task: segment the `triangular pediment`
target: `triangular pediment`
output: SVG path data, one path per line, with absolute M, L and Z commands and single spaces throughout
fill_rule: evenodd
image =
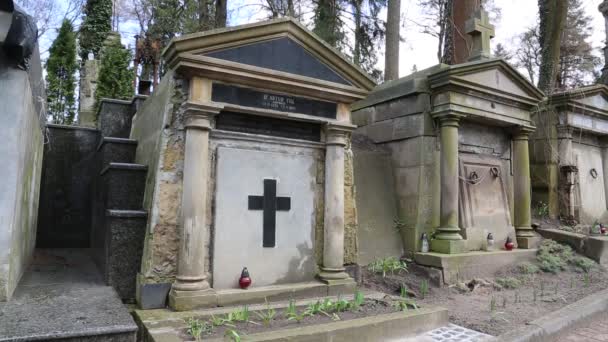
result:
M 574 102 L 577 102 L 583 105 L 589 106 L 604 110 L 608 110 L 608 94 L 604 93 L 597 93 L 592 95 L 573 99 Z
M 527 102 L 539 102 L 545 95 L 516 70 L 502 59 L 490 59 L 452 66 L 428 77 L 431 81 L 431 87 L 435 87 L 447 84 L 454 84 L 462 87 L 475 89 L 483 92 L 487 92 L 497 96 L 505 96 Z
M 292 18 L 282 18 L 274 20 L 208 31 L 187 35 L 174 39 L 162 54 L 169 64 L 181 54 L 187 54 L 212 58 L 225 61 L 282 73 L 287 73 L 308 78 L 371 91 L 375 85 L 374 80 L 346 57 L 331 47 L 310 31 Z
M 289 37 L 281 37 L 277 38 L 228 48 L 219 50 L 202 53 L 202 55 L 230 61 L 299 75 L 347 85 L 354 85 L 335 70 L 314 56 L 299 43 Z

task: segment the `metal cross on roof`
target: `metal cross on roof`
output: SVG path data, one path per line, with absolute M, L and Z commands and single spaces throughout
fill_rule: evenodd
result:
M 488 12 L 483 9 L 475 10 L 474 16 L 465 23 L 466 33 L 472 37 L 472 50 L 469 59 L 471 61 L 488 58 L 491 58 L 492 54 L 491 55 L 490 41 L 495 35 L 495 29 L 489 20 Z

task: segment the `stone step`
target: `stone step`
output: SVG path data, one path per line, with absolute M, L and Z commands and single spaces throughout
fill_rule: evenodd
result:
M 104 209 L 133 210 L 141 210 L 145 187 L 147 166 L 139 164 L 123 163 L 116 163 L 112 162 L 101 171 L 101 186 L 100 190 L 103 194 L 102 202 L 104 205 Z
M 96 261 L 102 271 L 103 277 L 106 284 L 112 286 L 123 300 L 131 300 L 135 299 L 136 277 L 141 266 L 141 262 L 147 219 L 147 211 L 135 210 L 106 210 L 103 230 L 99 235 L 94 247 Z
M 135 157 L 137 145 L 137 141 L 132 139 L 109 137 L 103 137 L 101 140 L 97 149 L 98 155 L 100 159 L 100 169 L 103 169 L 111 163 L 132 163 L 135 161 Z

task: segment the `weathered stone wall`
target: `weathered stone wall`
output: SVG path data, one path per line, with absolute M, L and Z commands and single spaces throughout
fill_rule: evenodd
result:
M 558 218 L 559 214 L 559 208 L 558 183 L 559 172 L 558 157 L 557 120 L 558 115 L 552 111 L 548 110 L 544 110 L 539 112 L 533 113 L 532 118 L 536 127 L 536 131 L 531 134 L 529 143 L 530 155 L 530 168 L 532 188 L 532 208 L 538 207 L 540 202 L 547 204 L 549 209 L 549 216 L 554 219 Z
M 180 233 L 179 228 L 179 214 L 181 206 L 181 192 L 183 172 L 184 146 L 184 132 L 177 112 L 186 95 L 181 91 L 188 87 L 182 87 L 181 80 L 176 80 L 171 73 L 167 73 L 152 95 L 142 105 L 133 118 L 130 138 L 138 141 L 136 156 L 136 163 L 148 165 L 148 171 L 143 206 L 149 213 L 147 230 L 142 261 L 139 283 L 171 283 L 175 278 Z
M 359 242 L 357 264 L 366 265 L 378 258 L 403 255 L 403 247 L 400 234 L 396 229 L 395 220 L 399 217 L 397 209 L 397 200 L 395 190 L 395 181 L 393 173 L 390 150 L 375 144 L 367 137 L 355 134 L 353 138 L 353 158 L 356 189 L 357 217 L 358 222 L 357 236 Z
M 4 162 L 0 170 L 0 241 L 0 301 L 6 301 L 10 298 L 23 273 L 32 257 L 35 244 L 43 145 L 43 122 L 45 117 L 44 102 L 44 90 L 39 53 L 36 49 L 31 59 L 29 72 L 12 66 L 0 50 L 0 136 L 2 140 L 0 147 L 0 160 Z
M 46 136 L 47 142 L 44 147 L 43 176 L 41 182 L 40 206 L 38 214 L 37 248 L 88 248 L 90 244 L 90 238 L 92 219 L 91 201 L 92 197 L 91 185 L 97 171 L 96 152 L 100 137 L 100 133 L 95 129 L 73 126 L 53 125 L 49 124 L 46 128 Z

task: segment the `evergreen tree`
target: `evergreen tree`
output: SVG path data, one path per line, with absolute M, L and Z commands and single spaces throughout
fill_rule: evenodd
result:
M 69 20 L 64 20 L 56 38 L 53 43 L 49 51 L 49 55 L 46 65 L 47 74 L 46 78 L 47 96 L 48 114 L 52 123 L 69 125 L 74 122 L 76 110 L 75 101 L 75 90 L 76 84 L 75 75 L 78 65 L 76 58 L 76 39 L 73 27 Z
M 112 0 L 88 0 L 85 6 L 84 12 L 84 16 L 80 30 L 79 35 L 80 55 L 82 60 L 86 60 L 89 52 L 92 52 L 97 59 L 105 39 L 111 31 L 112 13 Z
M 331 46 L 343 52 L 346 45 L 346 36 L 344 30 L 344 22 L 342 21 L 343 9 L 344 3 L 340 0 L 318 0 L 314 12 L 314 16 L 313 23 L 314 27 L 313 32 L 319 36 L 323 40 Z
M 569 0 L 565 26 L 563 34 L 561 38 L 559 64 L 556 82 L 557 89 L 565 89 L 577 87 L 595 81 L 595 71 L 601 62 L 599 57 L 593 55 L 593 48 L 589 41 L 593 32 L 592 21 L 592 17 L 586 14 L 581 0 Z
M 96 107 L 99 107 L 99 100 L 103 98 L 121 99 L 125 100 L 129 99 L 134 95 L 133 82 L 133 70 L 129 66 L 132 59 L 131 52 L 122 46 L 119 36 L 115 39 L 108 39 L 105 44 L 101 52 L 101 62 L 97 84 L 97 88 L 95 96 L 96 103 Z

